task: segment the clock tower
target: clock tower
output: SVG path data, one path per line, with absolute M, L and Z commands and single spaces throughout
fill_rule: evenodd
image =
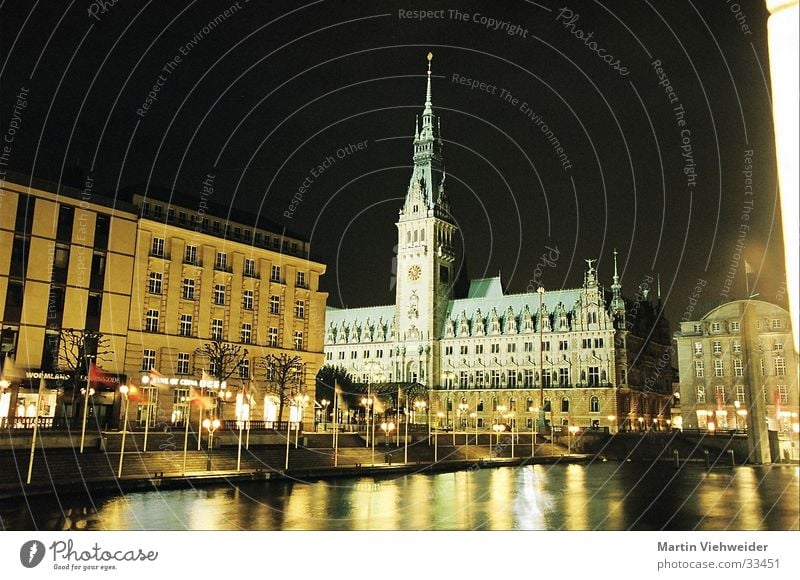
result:
M 397 342 L 394 374 L 398 381 L 419 382 L 431 387 L 438 385 L 443 381 L 438 367 L 439 355 L 439 342 L 448 304 L 451 299 L 455 275 L 454 237 L 457 229 L 451 216 L 449 202 L 447 198 L 439 118 L 433 112 L 431 94 L 431 52 L 428 61 L 426 100 L 421 124 L 417 121 L 414 140 L 413 169 L 405 200 L 396 225 L 398 229 L 398 244 L 395 325 Z

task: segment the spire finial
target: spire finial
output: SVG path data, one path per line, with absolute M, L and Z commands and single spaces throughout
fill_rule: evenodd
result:
M 431 83 L 431 63 L 433 55 L 430 51 L 427 56 L 428 64 L 427 76 L 427 80 L 426 103 L 425 101 L 426 110 L 430 108 L 432 104 Z
M 616 249 L 616 247 L 613 251 L 614 261 L 614 275 L 613 280 L 614 284 L 618 284 L 619 278 L 618 274 L 617 261 L 617 257 L 618 253 Z

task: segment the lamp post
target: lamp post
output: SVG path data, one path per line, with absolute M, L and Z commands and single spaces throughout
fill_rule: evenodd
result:
M 121 477 L 122 473 L 127 429 L 130 397 L 137 391 L 135 386 L 122 385 L 119 390 L 121 395 L 125 401 L 125 405 L 121 443 L 120 455 L 118 469 L 118 477 Z
M 476 439 L 475 444 L 477 447 L 478 443 L 477 416 L 477 412 L 472 412 L 469 416 L 473 421 L 475 432 L 475 437 Z M 466 453 L 466 459 L 469 460 L 469 448 L 468 433 L 469 425 L 467 424 L 465 431 L 465 438 L 467 442 Z
M 85 440 L 86 425 L 87 423 L 88 405 L 90 397 L 95 394 L 95 388 L 88 386 L 88 392 L 86 387 L 82 388 L 81 391 L 84 401 L 83 417 L 80 447 L 80 453 L 83 453 Z M 90 384 L 90 380 L 87 380 L 87 385 Z M 38 401 L 37 403 L 37 409 L 38 407 Z
M 437 412 L 437 418 L 438 418 L 434 435 L 434 446 L 435 450 L 434 461 L 438 463 L 438 437 L 439 427 L 441 423 L 442 417 L 444 417 L 444 413 L 440 412 Z
M 465 438 L 465 446 L 468 446 L 468 429 L 466 424 L 466 419 L 463 419 L 467 414 L 469 408 L 467 403 L 463 402 L 458 405 L 459 415 L 459 426 L 464 428 Z M 454 438 L 455 436 L 455 430 L 454 432 Z
M 207 471 L 211 471 L 212 465 L 213 441 L 214 433 L 220 426 L 220 420 L 216 418 L 212 420 L 207 418 L 203 422 L 203 426 L 208 432 L 208 443 L 207 466 Z
M 568 428 L 568 454 L 571 455 L 571 446 L 572 436 L 579 431 L 579 427 L 574 425 L 570 425 Z
M 511 429 L 511 458 L 513 459 L 515 456 L 514 447 L 515 443 L 514 439 L 515 435 L 515 421 L 514 414 L 515 413 L 511 412 L 505 417 L 507 421 L 508 419 Z
M 323 431 L 327 431 L 327 410 L 328 406 L 331 402 L 326 399 L 322 399 L 320 402 L 321 406 L 322 404 Z
M 8 388 L 12 383 L 4 377 L 0 377 L 0 397 L 4 396 L 3 395 L 3 391 Z M 8 422 L 8 417 L 0 417 L 0 428 L 4 428 Z M 6 355 L 9 356 L 11 355 Z
M 373 402 L 372 398 L 368 397 L 362 398 L 361 403 L 365 409 L 366 441 L 365 447 L 370 447 L 370 428 L 369 430 L 370 422 L 370 409 Z
M 496 455 L 499 459 L 499 437 L 501 432 L 505 431 L 505 425 L 499 423 L 495 423 L 492 428 L 496 435 L 496 446 L 495 451 Z M 491 446 L 491 440 L 490 443 Z
M 308 395 L 301 395 L 299 394 L 295 396 L 296 420 L 297 418 L 296 424 L 295 449 L 299 448 L 298 447 L 299 441 L 299 432 L 301 425 L 303 415 L 303 411 L 309 399 Z
M 381 429 L 384 433 L 385 437 L 385 446 L 388 446 L 389 440 L 389 434 L 394 431 L 395 426 L 394 422 L 383 422 L 381 425 Z
M 537 432 L 536 429 L 536 417 L 538 414 L 539 409 L 531 406 L 528 410 L 531 414 L 531 458 L 533 459 L 535 456 L 535 444 Z

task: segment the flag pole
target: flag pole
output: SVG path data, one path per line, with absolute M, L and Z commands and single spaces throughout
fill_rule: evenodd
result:
M 334 467 L 338 467 L 338 437 L 339 433 L 338 414 L 338 398 L 337 383 L 335 380 L 334 385 L 334 413 L 333 417 L 334 433 L 333 437 L 334 441 Z
M 185 475 L 186 471 L 187 454 L 188 446 L 188 442 L 189 426 L 191 415 L 191 400 L 189 400 L 187 407 L 187 415 L 185 419 L 184 449 L 183 450 L 183 465 L 182 474 Z
M 145 425 L 143 447 L 143 451 L 146 452 L 147 450 L 147 445 L 150 419 L 152 390 L 148 388 L 147 395 L 148 393 L 147 400 L 145 419 Z
M 405 428 L 404 445 L 404 463 L 408 463 L 408 411 L 409 407 L 408 394 L 406 391 L 405 403 L 406 403 L 404 411 Z
M 39 390 L 37 398 L 35 418 L 34 423 L 31 444 L 31 450 L 26 483 L 30 484 L 31 482 L 33 465 L 34 461 L 35 447 L 38 431 L 39 416 L 40 408 L 40 403 L 42 395 L 44 383 L 44 378 L 40 378 Z
M 204 385 L 201 382 L 200 391 L 200 401 L 198 421 L 198 429 L 197 446 L 197 450 L 200 451 L 201 449 L 201 438 L 203 414 L 204 409 L 203 398 Z M 205 371 L 202 372 L 205 374 Z
M 82 454 L 84 450 L 85 437 L 88 408 L 88 400 L 90 395 L 91 381 L 91 367 L 92 363 L 87 367 L 87 380 L 86 389 L 84 395 L 83 415 L 80 448 L 80 453 Z
M 241 398 L 241 402 L 239 405 L 239 410 L 237 424 L 238 422 L 238 439 L 237 462 L 237 472 L 241 470 L 242 437 L 242 432 L 243 412 L 245 401 L 246 391 L 244 391 Z

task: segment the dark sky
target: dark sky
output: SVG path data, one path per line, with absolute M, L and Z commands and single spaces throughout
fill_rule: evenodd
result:
M 689 296 L 701 278 L 699 301 L 706 306 L 744 296 L 744 257 L 756 270 L 761 298 L 786 305 L 770 107 L 765 5 L 763 1 L 527 2 L 244 2 L 139 2 L 120 0 L 103 14 L 92 2 L 5 2 L 0 9 L 0 133 L 7 134 L 20 88 L 29 90 L 8 163 L 10 169 L 54 181 L 63 180 L 65 167 L 80 165 L 92 172 L 96 188 L 111 195 L 131 185 L 168 187 L 196 196 L 207 173 L 215 174 L 215 201 L 265 215 L 310 238 L 314 255 L 329 265 L 325 282 L 332 305 L 390 304 L 395 221 L 410 175 L 414 117 L 422 111 L 427 51 L 433 51 L 433 103 L 441 117 L 450 196 L 471 278 L 501 273 L 510 292 L 522 292 L 535 280 L 550 288 L 579 286 L 587 258 L 598 258 L 601 281 L 610 285 L 613 248 L 618 248 L 624 290 L 631 296 L 642 281 L 660 272 L 666 310 L 674 325 L 690 307 Z M 311 183 L 290 220 L 282 215 L 307 177 Z M 570 161 L 566 170 L 540 125 L 545 122 Z M 400 10 L 440 11 L 423 21 L 401 17 Z M 745 195 L 745 163 L 752 164 L 752 196 Z M 662 86 L 654 62 L 659 59 L 673 93 Z M 486 91 L 453 81 L 463 77 L 486 83 Z M 156 84 L 161 83 L 149 110 L 137 113 Z M 329 156 L 335 160 L 314 178 L 312 171 Z M 536 269 L 543 253 L 559 259 Z M 344 152 L 344 146 L 366 142 L 361 151 Z M 683 107 L 685 126 L 678 126 L 677 106 Z M 237 3 L 229 17 L 216 17 Z M 501 88 L 519 101 L 504 100 Z M 466 20 L 449 11 L 456 5 Z

